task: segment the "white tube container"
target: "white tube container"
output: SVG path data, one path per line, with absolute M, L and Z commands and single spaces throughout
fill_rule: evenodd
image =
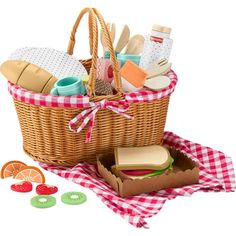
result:
M 147 35 L 145 38 L 144 48 L 141 57 L 139 66 L 144 69 L 147 69 L 149 65 L 156 61 L 158 61 L 162 59 L 166 59 L 169 60 L 170 55 L 173 42 L 173 41 L 170 37 L 171 30 L 170 28 L 158 25 L 153 25 L 151 34 Z

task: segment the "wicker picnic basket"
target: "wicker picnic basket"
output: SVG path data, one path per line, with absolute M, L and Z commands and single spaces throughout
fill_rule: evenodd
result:
M 68 122 L 87 108 L 83 108 L 49 107 L 47 106 L 33 105 L 15 98 L 14 101 L 20 124 L 23 137 L 23 147 L 26 153 L 34 159 L 41 162 L 55 164 L 55 165 L 72 166 L 84 161 L 92 163 L 96 162 L 96 155 L 100 153 L 109 153 L 113 152 L 114 147 L 121 146 L 125 147 L 150 145 L 155 144 L 160 144 L 162 141 L 170 95 L 169 95 L 151 102 L 142 102 L 130 103 L 128 113 L 135 118 L 130 120 L 108 109 L 103 108 L 98 111 L 95 118 L 91 141 L 85 144 L 87 126 L 79 133 L 72 132 L 68 127 Z M 90 76 L 89 85 L 89 91 L 90 101 L 95 103 L 105 99 L 109 101 L 119 101 L 125 99 L 121 87 L 121 81 L 119 75 L 118 65 L 112 45 L 111 39 L 102 16 L 96 9 L 85 8 L 78 17 L 72 31 L 68 48 L 68 54 L 72 55 L 75 43 L 75 34 L 81 20 L 87 12 L 89 16 L 90 51 L 92 52 L 92 59 L 88 60 L 83 60 L 82 62 L 88 71 Z M 114 78 L 117 94 L 108 96 L 96 96 L 94 91 L 96 75 L 97 52 L 98 46 L 98 21 L 104 33 L 113 65 Z

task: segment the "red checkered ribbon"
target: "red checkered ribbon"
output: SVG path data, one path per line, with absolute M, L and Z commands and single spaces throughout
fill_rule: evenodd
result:
M 72 168 L 49 165 L 40 163 L 41 167 L 58 175 L 92 190 L 112 211 L 120 215 L 131 224 L 137 227 L 148 227 L 145 218 L 151 217 L 160 211 L 166 201 L 176 198 L 178 196 L 189 196 L 197 191 L 202 191 L 206 192 L 213 191 L 217 192 L 222 191 L 228 192 L 236 190 L 235 176 L 232 162 L 230 157 L 221 152 L 184 139 L 171 132 L 165 132 L 163 141 L 165 146 L 179 150 L 198 163 L 200 169 L 199 178 L 199 184 L 190 185 L 178 188 L 171 188 L 147 194 L 143 194 L 126 198 L 121 198 L 98 173 L 95 165 L 85 163 L 81 163 Z
M 134 119 L 134 117 L 125 113 L 129 108 L 129 104 L 127 102 L 123 101 L 109 101 L 105 99 L 104 100 L 97 102 L 94 103 L 90 102 L 91 108 L 89 108 L 83 111 L 73 119 L 69 122 L 69 124 L 70 130 L 74 131 L 78 133 L 89 123 L 88 132 L 87 130 L 86 137 L 86 143 L 89 143 L 91 140 L 91 136 L 94 125 L 95 117 L 96 113 L 101 109 L 108 109 L 128 119 Z M 77 124 L 78 125 L 80 121 L 82 121 L 81 125 L 77 128 Z

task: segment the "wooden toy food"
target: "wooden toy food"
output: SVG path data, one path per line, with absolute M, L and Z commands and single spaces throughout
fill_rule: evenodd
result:
M 44 195 L 38 195 L 31 198 L 31 204 L 33 207 L 40 208 L 48 208 L 52 207 L 56 205 L 56 198 L 52 196 Z
M 157 63 L 157 62 L 152 63 L 145 71 L 146 71 L 148 75 L 147 74 L 147 79 L 160 75 L 163 75 L 170 71 L 172 64 L 173 63 L 168 63 L 168 61 L 167 60 L 163 60 Z
M 134 35 L 129 41 L 126 48 L 125 53 L 126 54 L 138 54 L 142 53 L 144 44 L 144 37 L 142 35 L 136 34 L 138 35 Z
M 26 164 L 20 161 L 14 160 L 12 161 L 10 161 L 4 164 L 1 170 L 1 178 L 5 178 L 13 176 L 22 169 L 27 166 Z
M 135 170 L 142 169 L 163 170 L 169 166 L 171 161 L 171 157 L 169 152 L 165 147 L 158 145 L 150 145 L 152 146 L 136 147 L 123 147 L 115 148 L 114 155 L 115 153 L 115 157 L 116 169 L 119 170 Z
M 109 24 L 111 23 L 107 23 L 107 25 L 106 25 L 108 29 L 111 39 L 112 43 L 114 43 L 115 37 L 116 27 L 115 23 Z M 107 52 L 108 52 L 107 45 L 105 38 L 105 35 L 103 31 L 101 29 L 100 36 L 101 42 L 103 47 L 104 53 Z
M 171 82 L 169 77 L 167 76 L 159 76 L 146 80 L 144 86 L 152 90 L 156 90 L 154 91 L 160 90 L 166 88 L 170 85 Z
M 84 66 L 77 59 L 65 52 L 51 48 L 33 48 L 30 47 L 26 48 L 21 48 L 16 50 L 10 55 L 9 60 L 16 60 L 25 61 L 35 65 L 45 70 L 55 77 L 59 79 L 70 76 L 77 76 L 79 77 L 83 75 L 87 75 L 87 72 Z
M 39 93 L 49 94 L 57 79 L 48 72 L 45 70 L 35 65 L 28 62 L 17 60 L 11 60 L 4 62 L 1 66 L 1 71 L 2 73 L 11 83 L 19 85 L 23 88 L 28 89 L 26 90 L 33 91 Z
M 112 85 L 108 82 L 104 80 L 96 79 L 95 88 L 95 93 L 98 95 L 112 95 L 113 93 L 113 89 Z
M 21 181 L 23 182 L 16 183 L 11 185 L 11 190 L 12 190 L 16 192 L 28 192 L 32 191 L 33 187 L 32 183 L 28 181 Z
M 121 69 L 120 72 L 121 78 L 127 81 L 133 86 L 136 88 L 142 88 L 144 84 L 146 79 L 147 73 L 134 63 L 130 61 L 127 61 Z M 123 90 L 127 92 L 134 92 L 130 90 L 122 80 L 122 82 Z
M 97 79 L 104 80 L 110 83 L 112 82 L 114 77 L 113 72 L 112 62 L 109 60 L 111 59 L 99 58 L 97 62 Z
M 174 161 L 174 160 L 170 155 L 168 150 L 163 147 L 159 146 L 152 146 L 150 147 L 140 148 L 137 150 L 134 149 L 136 148 L 120 148 L 121 155 L 125 154 L 127 156 L 132 159 L 133 157 L 137 156 L 137 160 L 135 159 L 133 163 L 129 163 L 127 166 L 128 161 L 126 159 L 127 163 L 123 167 L 116 164 L 116 165 L 111 166 L 111 170 L 113 174 L 120 178 L 121 180 L 130 179 L 141 179 L 151 177 L 165 173 L 172 170 L 172 165 Z M 142 169 L 132 169 L 136 164 L 137 168 L 141 167 L 139 166 L 134 162 L 142 160 L 141 159 L 143 155 L 139 155 L 144 151 L 149 153 L 154 151 L 155 153 L 151 159 L 153 159 L 151 165 L 156 165 L 157 170 L 151 169 L 153 170 L 149 169 L 144 170 Z M 123 168 L 132 168 L 127 170 L 118 170 Z M 121 157 L 117 157 L 116 162 L 122 162 L 121 160 L 117 160 Z M 146 157 L 143 165 L 147 165 L 146 161 Z M 147 162 L 150 162 L 150 158 L 149 161 L 147 158 Z M 136 151 L 140 152 L 139 153 L 135 153 Z M 156 163 L 159 162 L 158 164 Z
M 28 181 L 40 183 L 45 183 L 45 179 L 44 175 L 40 169 L 36 167 L 30 166 L 26 166 L 28 167 L 25 167 L 15 175 L 14 176 L 15 179 L 23 180 Z
M 158 175 L 160 175 L 167 172 L 171 167 L 171 161 L 170 164 L 168 167 L 161 170 L 153 170 L 151 173 L 142 175 L 136 175 L 126 174 L 124 170 L 122 171 L 120 171 L 113 167 L 112 170 L 111 168 L 113 174 L 115 174 L 118 178 L 119 176 L 121 180 L 129 179 L 133 180 L 137 179 L 141 179 L 151 177 Z
M 123 51 L 122 50 L 127 44 L 129 40 L 130 36 L 130 30 L 128 26 L 126 25 L 125 25 L 117 42 L 117 44 L 115 50 L 115 51 L 119 53 L 119 52 Z
M 140 169 L 142 170 L 123 170 L 122 172 L 125 174 L 133 176 L 137 176 L 142 175 L 140 176 L 144 175 L 149 174 L 153 172 L 153 170 L 145 169 L 147 170 Z
M 39 184 L 36 188 L 36 193 L 39 195 L 50 195 L 56 193 L 58 191 L 58 187 L 51 185 L 43 184 Z
M 68 192 L 64 193 L 61 197 L 61 201 L 66 204 L 71 205 L 78 205 L 83 203 L 86 202 L 87 198 L 85 194 L 81 192 Z

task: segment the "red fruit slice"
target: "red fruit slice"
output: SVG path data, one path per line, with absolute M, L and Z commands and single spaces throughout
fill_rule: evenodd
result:
M 127 175 L 136 176 L 144 175 L 152 173 L 154 170 L 122 170 L 123 173 Z
M 36 193 L 39 195 L 50 195 L 55 193 L 59 190 L 58 189 L 56 186 L 44 184 L 41 184 L 37 186 L 36 189 Z
M 18 192 L 28 192 L 32 191 L 33 187 L 31 182 L 27 181 L 24 181 L 14 184 L 11 185 L 11 190 Z
M 111 64 L 108 68 L 108 76 L 109 80 L 111 78 L 113 78 L 113 68 Z

